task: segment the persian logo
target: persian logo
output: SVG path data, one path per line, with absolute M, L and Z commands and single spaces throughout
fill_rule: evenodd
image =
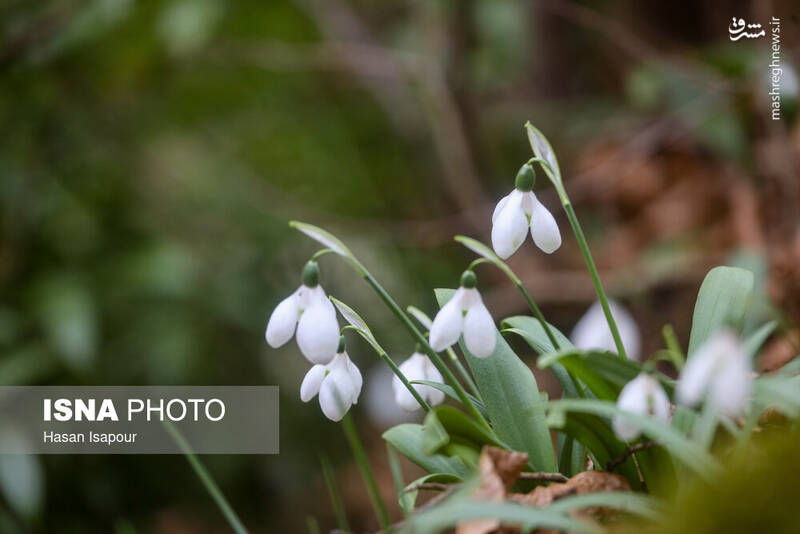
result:
M 728 29 L 729 31 L 729 37 L 731 41 L 737 41 L 742 38 L 754 39 L 766 36 L 765 31 L 759 23 L 752 24 L 748 24 L 741 18 L 733 17 Z

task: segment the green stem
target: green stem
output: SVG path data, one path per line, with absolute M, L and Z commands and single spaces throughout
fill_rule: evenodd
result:
M 578 243 L 580 249 L 590 273 L 595 289 L 599 299 L 620 357 L 627 360 L 627 355 L 619 333 L 617 325 L 611 312 L 607 297 L 583 232 L 579 222 L 569 199 L 567 197 L 562 199 L 562 203 Z
M 164 421 L 165 428 L 175 441 L 187 459 L 192 468 L 227 520 L 233 531 L 237 534 L 247 534 L 247 530 L 215 482 L 210 474 L 197 457 L 192 450 L 191 447 L 179 430 L 170 421 Z
M 379 492 L 375 477 L 356 429 L 351 416 L 348 412 L 342 420 L 344 431 L 369 493 L 376 516 L 383 531 L 389 534 L 391 525 L 387 511 Z
M 427 339 L 415 326 L 409 318 L 379 283 L 364 267 L 360 265 L 361 273 L 364 278 L 388 307 L 420 344 L 424 348 L 426 353 L 447 382 L 453 387 L 463 405 L 478 422 L 488 430 L 492 429 L 478 409 L 470 401 L 464 388 L 438 354 L 430 345 Z
M 431 408 L 427 403 L 419 394 L 416 389 L 407 379 L 399 368 L 391 358 L 377 343 L 369 343 L 370 345 L 380 358 L 384 360 L 393 372 L 400 380 L 419 404 L 427 413 Z M 353 330 L 361 334 L 361 330 L 353 325 L 347 325 L 341 329 L 342 332 L 349 330 Z
M 319 459 L 322 467 L 323 474 L 333 510 L 337 523 L 338 528 L 343 532 L 351 532 L 351 530 L 345 510 L 332 466 L 326 456 L 320 455 Z
M 448 346 L 446 352 L 468 386 L 474 396 L 480 400 L 481 398 L 480 394 L 474 381 L 452 348 Z

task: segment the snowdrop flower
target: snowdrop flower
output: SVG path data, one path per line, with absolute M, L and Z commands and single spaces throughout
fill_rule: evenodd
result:
M 303 402 L 308 402 L 318 394 L 321 409 L 326 417 L 333 421 L 340 421 L 349 410 L 352 405 L 356 404 L 361 391 L 363 380 L 360 372 L 356 365 L 350 360 L 345 350 L 344 337 L 342 336 L 335 356 L 331 362 L 326 365 L 318 364 L 313 366 L 303 379 L 300 390 L 300 397 Z
M 443 383 L 443 379 L 440 373 L 427 356 L 420 353 L 418 349 L 415 353 L 398 367 L 409 382 L 420 380 Z M 402 382 L 399 377 L 394 375 L 392 383 L 396 403 L 406 411 L 414 411 L 419 409 L 420 405 L 408 389 Z M 417 392 L 429 405 L 434 406 L 443 402 L 445 396 L 443 392 L 428 385 L 412 384 Z
M 461 279 L 461 286 L 452 297 L 440 310 L 434 319 L 430 332 L 430 343 L 432 348 L 438 352 L 444 350 L 457 342 L 462 333 L 467 349 L 474 355 L 481 358 L 489 356 L 494 350 L 496 339 L 496 331 L 492 317 L 483 303 L 482 299 L 476 287 L 477 281 L 475 274 L 468 270 L 463 273 Z
M 297 330 L 296 337 L 297 343 L 304 356 L 311 362 L 317 364 L 327 364 L 334 358 L 339 340 L 339 328 L 334 307 L 319 284 L 319 269 L 316 262 L 309 261 L 303 269 L 302 284 L 295 292 L 278 304 L 270 317 L 265 334 L 266 340 L 271 347 L 278 348 L 290 340 Z
M 532 190 L 535 179 L 534 169 L 530 163 L 526 163 L 518 172 L 515 183 L 515 190 L 498 202 L 492 217 L 492 243 L 494 250 L 501 258 L 506 259 L 512 255 L 520 246 L 525 239 L 528 228 L 536 245 L 543 251 L 550 254 L 561 246 L 561 238 L 558 226 L 554 218 L 544 205 L 540 203 Z
M 596 300 L 580 320 L 576 324 L 570 336 L 571 341 L 575 347 L 584 350 L 598 349 L 617 353 L 617 348 L 600 302 Z M 617 325 L 621 340 L 629 358 L 638 361 L 640 354 L 640 335 L 634 319 L 622 305 L 609 299 L 609 307 Z
M 736 335 L 728 329 L 723 329 L 714 334 L 690 356 L 679 378 L 676 390 L 677 401 L 692 406 L 697 404 L 704 398 L 725 415 L 735 416 L 741 413 L 749 394 L 752 379 L 750 359 Z
M 621 410 L 635 414 L 649 416 L 664 422 L 668 421 L 670 414 L 670 404 L 667 396 L 657 379 L 645 373 L 641 373 L 622 388 L 617 401 L 617 407 Z M 620 440 L 629 441 L 637 437 L 642 432 L 636 424 L 621 416 L 615 416 L 612 421 L 612 427 L 614 432 Z

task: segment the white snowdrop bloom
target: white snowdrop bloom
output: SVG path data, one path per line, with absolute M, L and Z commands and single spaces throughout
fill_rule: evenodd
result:
M 598 349 L 617 353 L 617 348 L 600 302 L 596 300 L 576 324 L 570 336 L 571 341 L 575 347 L 584 350 Z M 609 300 L 609 307 L 617 325 L 621 340 L 629 358 L 633 360 L 638 360 L 640 356 L 641 344 L 639 331 L 635 321 L 625 307 L 613 300 Z
M 635 414 L 648 416 L 666 423 L 670 415 L 670 405 L 668 397 L 657 379 L 645 373 L 641 373 L 622 388 L 617 401 L 617 407 L 621 410 Z M 624 441 L 634 440 L 642 431 L 636 424 L 621 416 L 615 416 L 612 421 L 612 428 L 617 437 Z
M 363 382 L 361 374 L 357 367 L 349 358 L 345 351 L 342 343 L 340 349 L 331 362 L 325 365 L 319 364 L 313 366 L 305 376 L 300 389 L 300 397 L 303 402 L 308 402 L 318 394 L 321 409 L 325 416 L 333 421 L 340 421 L 348 411 L 352 405 L 356 404 L 361 391 Z
M 543 251 L 549 254 L 558 249 L 561 244 L 561 238 L 558 226 L 553 216 L 543 204 L 539 202 L 532 190 L 535 177 L 533 167 L 526 162 L 517 174 L 515 190 L 500 200 L 495 208 L 492 218 L 492 243 L 494 250 L 501 258 L 506 259 L 512 255 L 524 241 L 529 228 L 532 237 L 536 245 Z
M 689 357 L 680 375 L 676 390 L 676 397 L 680 403 L 692 406 L 696 405 L 704 399 L 724 414 L 734 416 L 741 414 L 749 394 L 752 380 L 752 368 L 750 358 L 736 335 L 727 328 L 715 333 Z
M 409 382 L 420 380 L 443 383 L 443 379 L 440 373 L 427 356 L 416 352 L 398 367 Z M 420 405 L 409 390 L 402 382 L 399 377 L 394 375 L 392 383 L 396 403 L 406 411 L 414 411 L 419 409 Z M 441 391 L 428 385 L 416 384 L 411 384 L 417 392 L 429 405 L 434 406 L 442 403 L 446 395 Z
M 430 332 L 430 343 L 432 348 L 438 352 L 444 350 L 457 342 L 459 338 L 463 333 L 465 344 L 470 353 L 481 358 L 489 356 L 494 350 L 496 341 L 496 331 L 493 319 L 484 304 L 479 292 L 475 287 L 477 282 L 475 275 L 472 271 L 464 271 L 461 280 L 461 286 L 452 297 L 439 311 L 434 319 Z
M 303 271 L 303 284 L 293 293 L 278 304 L 269 319 L 265 335 L 268 344 L 274 348 L 278 348 L 290 340 L 295 333 L 298 346 L 305 357 L 312 363 L 323 364 L 330 362 L 336 353 L 336 349 L 339 342 L 339 327 L 334 307 L 318 282 L 319 272 L 316 262 L 308 262 Z

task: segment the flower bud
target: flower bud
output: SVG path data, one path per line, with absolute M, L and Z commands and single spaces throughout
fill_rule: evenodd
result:
M 525 163 L 518 172 L 515 181 L 515 186 L 517 190 L 524 192 L 532 191 L 535 180 L 535 173 L 533 167 L 530 163 Z
M 461 287 L 468 288 L 466 289 L 471 289 L 475 288 L 477 284 L 477 280 L 476 276 L 474 272 L 470 270 L 465 270 L 462 274 L 460 282 Z
M 306 287 L 315 288 L 319 283 L 319 268 L 317 262 L 313 261 L 309 261 L 304 267 L 302 273 L 302 282 Z
M 345 336 L 341 335 L 339 340 L 339 344 L 336 353 L 339 354 L 343 353 L 346 349 L 346 343 Z

